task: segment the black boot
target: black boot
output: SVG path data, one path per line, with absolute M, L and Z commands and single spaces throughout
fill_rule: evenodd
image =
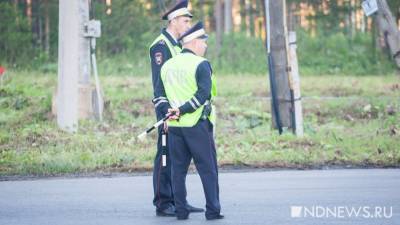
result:
M 204 209 L 203 208 L 199 208 L 192 206 L 189 204 L 188 205 L 187 203 L 186 208 L 190 213 L 197 213 L 204 212 Z
M 208 220 L 212 220 L 223 219 L 224 217 L 224 215 L 222 214 L 216 214 L 218 215 L 206 216 L 207 221 Z
M 166 217 L 172 217 L 176 216 L 175 209 L 175 207 L 171 206 L 163 210 L 158 209 L 156 210 L 156 214 L 157 216 Z

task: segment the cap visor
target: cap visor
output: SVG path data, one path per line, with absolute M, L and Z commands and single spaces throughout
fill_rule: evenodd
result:
M 206 34 L 203 35 L 197 38 L 202 39 L 208 39 L 209 36 Z
M 189 12 L 185 15 L 188 17 L 192 18 L 194 16 Z

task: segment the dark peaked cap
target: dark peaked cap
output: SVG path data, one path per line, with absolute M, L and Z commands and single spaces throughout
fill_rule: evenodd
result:
M 182 0 L 176 4 L 162 16 L 162 20 L 171 20 L 179 16 L 187 16 L 191 18 L 194 16 L 189 12 L 188 8 L 188 4 L 189 4 L 188 0 Z
M 207 39 L 208 37 L 208 35 L 206 33 L 202 22 L 198 22 L 181 36 L 178 40 L 179 41 L 183 43 L 186 43 L 198 38 L 203 39 Z

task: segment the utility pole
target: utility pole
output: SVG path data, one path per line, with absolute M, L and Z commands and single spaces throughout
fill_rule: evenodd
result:
M 281 123 L 282 127 L 291 127 L 291 118 L 290 109 L 291 105 L 290 98 L 290 93 L 288 75 L 288 64 L 286 48 L 285 36 L 286 32 L 285 31 L 286 27 L 284 25 L 284 0 L 269 0 L 270 30 L 270 45 L 271 55 L 273 59 L 274 77 L 276 84 L 276 93 L 278 105 L 278 111 L 280 115 Z M 272 113 L 273 126 L 277 127 L 276 115 Z
M 301 137 L 303 134 L 301 98 L 300 93 L 300 79 L 298 69 L 295 40 L 295 32 L 291 33 L 291 39 L 287 31 L 286 12 L 286 4 L 285 0 L 264 0 L 266 30 L 269 73 L 270 79 L 272 126 L 278 129 L 280 134 L 286 128 L 292 128 L 294 134 Z
M 97 98 L 97 94 L 93 91 L 94 89 L 90 83 L 90 38 L 84 37 L 87 32 L 87 24 L 89 20 L 89 0 L 59 0 L 59 28 L 58 87 L 53 100 L 53 113 L 57 115 L 57 123 L 60 128 L 68 132 L 76 132 L 78 128 L 78 120 L 92 117 L 96 113 L 94 109 L 97 103 L 92 99 Z
M 80 54 L 80 26 L 79 9 L 80 1 L 71 0 L 60 0 L 59 5 L 59 28 L 58 77 L 57 102 L 57 122 L 60 128 L 68 132 L 76 132 L 78 128 L 78 105 L 79 101 L 78 94 L 78 86 L 80 70 L 79 64 Z

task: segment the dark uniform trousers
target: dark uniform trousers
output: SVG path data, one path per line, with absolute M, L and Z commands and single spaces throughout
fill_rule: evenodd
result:
M 169 127 L 168 139 L 172 165 L 172 171 L 173 189 L 175 204 L 177 215 L 185 215 L 189 213 L 185 206 L 187 193 L 185 184 L 187 172 L 192 158 L 201 179 L 206 200 L 206 217 L 210 216 L 219 215 L 221 209 L 220 205 L 219 196 L 218 171 L 215 145 L 213 137 L 213 126 L 209 120 L 200 120 L 194 127 Z
M 165 167 L 162 166 L 162 134 L 163 126 L 160 126 L 158 129 L 157 152 L 154 160 L 153 175 L 153 188 L 154 192 L 153 205 L 157 207 L 157 209 L 162 210 L 174 205 L 174 200 L 172 188 L 171 173 L 171 163 L 168 148 L 166 154 L 167 161 Z M 162 113 L 156 110 L 157 120 L 161 120 L 163 117 Z

